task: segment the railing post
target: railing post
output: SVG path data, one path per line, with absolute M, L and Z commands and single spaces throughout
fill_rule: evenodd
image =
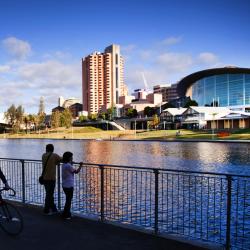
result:
M 99 166 L 100 172 L 101 185 L 100 187 L 101 191 L 100 189 L 101 193 L 100 200 L 101 209 L 100 213 L 101 211 L 101 221 L 103 222 L 105 218 L 104 211 L 104 166 Z
M 231 231 L 231 200 L 232 184 L 232 178 L 231 176 L 227 176 L 227 212 L 226 231 L 226 250 L 228 250 L 230 249 L 231 241 L 230 243 Z
M 58 207 L 59 212 L 61 209 L 61 175 L 60 168 L 60 164 L 58 164 L 57 167 L 57 191 Z
M 159 170 L 157 169 L 154 170 L 155 180 L 155 218 L 154 229 L 156 235 L 158 232 L 158 213 L 159 197 Z
M 25 189 L 25 167 L 24 162 L 25 164 L 24 160 L 20 160 L 22 165 L 22 201 L 24 204 L 26 200 Z

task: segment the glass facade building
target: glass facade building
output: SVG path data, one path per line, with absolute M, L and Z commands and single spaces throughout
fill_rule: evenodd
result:
M 214 106 L 241 106 L 250 105 L 250 73 L 245 73 L 233 74 L 227 73 L 229 74 L 220 74 L 204 77 L 196 81 L 190 86 L 192 91 L 192 99 L 198 102 L 198 106 L 207 106 L 205 105 Z

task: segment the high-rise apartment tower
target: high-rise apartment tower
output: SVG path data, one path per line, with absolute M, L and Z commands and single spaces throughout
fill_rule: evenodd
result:
M 88 111 L 89 114 L 93 114 L 97 113 L 102 110 L 105 110 L 119 103 L 119 96 L 126 95 L 126 87 L 124 83 L 123 66 L 123 59 L 120 53 L 120 46 L 113 44 L 105 49 L 104 53 L 95 52 L 82 59 L 82 86 L 83 108 L 84 111 Z

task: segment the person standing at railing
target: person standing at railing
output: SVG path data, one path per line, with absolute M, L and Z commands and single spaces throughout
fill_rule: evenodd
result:
M 43 175 L 45 191 L 46 192 L 44 210 L 43 209 L 44 214 L 49 215 L 53 214 L 58 212 L 58 211 L 54 202 L 54 193 L 56 181 L 56 173 L 57 165 L 60 164 L 61 159 L 62 159 L 58 154 L 54 153 L 54 148 L 53 144 L 47 144 L 46 147 L 46 151 L 42 156 L 42 160 L 43 168 L 45 168 L 44 175 Z
M 83 163 L 81 162 L 78 168 L 76 169 L 72 166 L 73 158 L 73 153 L 69 152 L 65 152 L 63 155 L 62 163 L 63 161 L 62 170 L 62 184 L 63 190 L 66 196 L 66 199 L 64 209 L 62 214 L 62 218 L 67 219 L 71 219 L 71 204 L 73 196 L 74 186 L 74 174 L 78 174 L 80 171 L 82 167 Z
M 5 185 L 5 189 L 8 189 L 6 190 L 10 189 L 10 186 L 9 186 L 6 178 L 1 169 L 0 167 L 0 178 L 4 184 Z

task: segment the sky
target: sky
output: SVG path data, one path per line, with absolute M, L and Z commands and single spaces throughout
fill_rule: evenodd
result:
M 157 84 L 174 84 L 187 75 L 197 71 L 215 67 L 235 66 L 250 68 L 250 0 L 118 0 L 0 0 L 0 112 L 5 112 L 11 104 L 24 106 L 25 112 L 34 114 L 38 112 L 40 98 L 44 96 L 46 113 L 50 113 L 52 108 L 58 106 L 58 96 L 82 98 L 81 79 L 81 59 L 95 51 L 103 52 L 105 48 L 111 44 L 119 44 L 125 61 L 124 68 L 124 77 L 130 93 L 137 88 L 144 88 L 143 73 L 150 89 Z

